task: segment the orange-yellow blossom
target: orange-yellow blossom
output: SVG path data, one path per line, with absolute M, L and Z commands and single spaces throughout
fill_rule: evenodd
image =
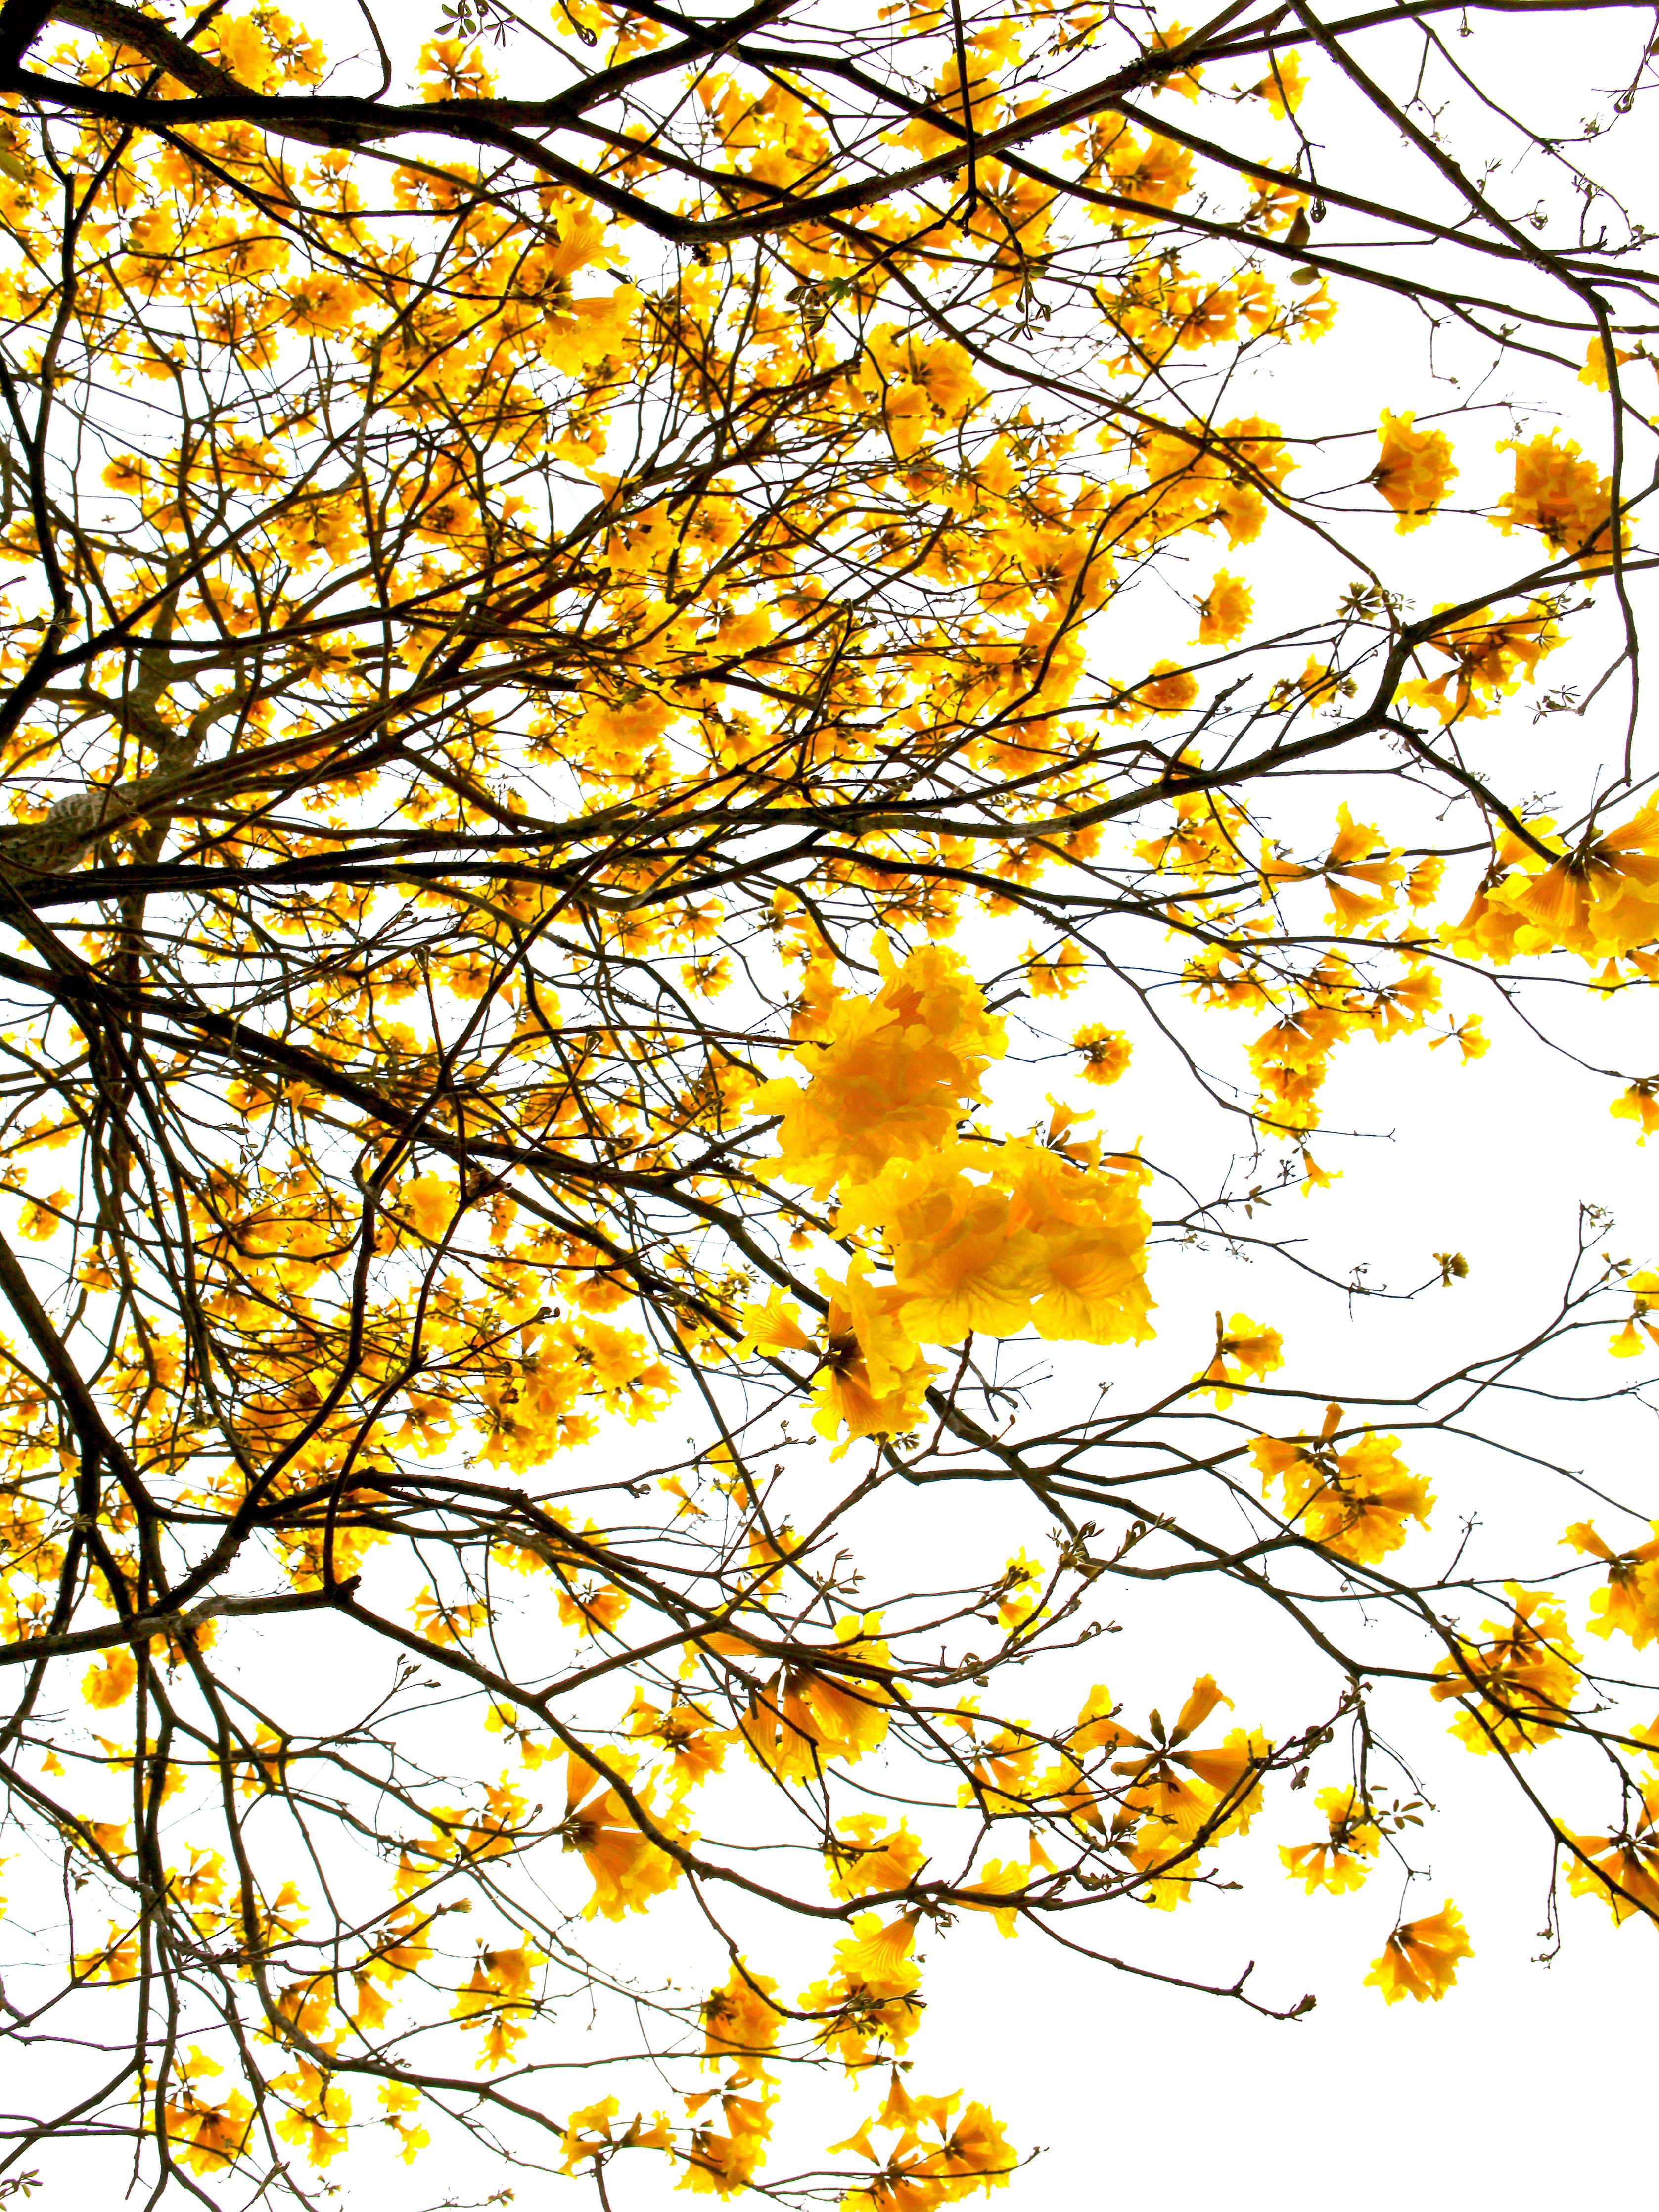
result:
M 906 1294 L 896 1285 L 872 1282 L 866 1257 L 857 1255 L 840 1280 L 819 1270 L 817 1280 L 828 1300 L 820 1342 L 808 1336 L 799 1324 L 798 1307 L 775 1291 L 764 1305 L 745 1304 L 741 1311 L 747 1334 L 738 1352 L 802 1352 L 816 1355 L 819 1364 L 813 1381 L 814 1425 L 822 1435 L 842 1438 L 836 1456 L 857 1437 L 909 1433 L 923 1417 L 927 1386 L 940 1370 L 928 1363 L 897 1318 Z
M 1452 667 L 1437 677 L 1402 682 L 1398 695 L 1402 701 L 1434 713 L 1442 724 L 1487 718 L 1503 698 L 1513 695 L 1522 681 L 1534 682 L 1538 661 L 1566 641 L 1556 623 L 1554 605 L 1547 600 L 1534 600 L 1523 614 L 1498 618 L 1486 607 L 1462 617 L 1426 639 L 1424 647 L 1452 662 Z
M 1611 1106 L 1609 1111 L 1613 1118 L 1630 1120 L 1638 1127 L 1638 1144 L 1644 1146 L 1648 1136 L 1659 1127 L 1659 1097 L 1652 1082 L 1638 1082 L 1630 1085 Z M 1639 1343 L 1632 1343 L 1627 1347 L 1628 1352 L 1640 1350 Z
M 1616 1632 L 1627 1637 L 1638 1650 L 1659 1638 L 1659 1520 L 1650 1522 L 1653 1540 L 1616 1553 L 1587 1521 L 1571 1525 L 1561 1540 L 1607 1563 L 1608 1571 L 1605 1585 L 1590 1595 L 1590 1632 L 1606 1638 Z
M 1516 526 L 1537 530 L 1554 552 L 1577 556 L 1581 568 L 1592 571 L 1610 566 L 1613 541 L 1611 479 L 1583 458 L 1577 440 L 1562 440 L 1553 431 L 1523 441 L 1502 441 L 1495 450 L 1514 455 L 1515 485 L 1501 497 L 1493 521 L 1506 534 Z M 1629 542 L 1629 523 L 1620 520 L 1620 544 Z
M 780 1778 L 798 1783 L 813 1779 L 830 1759 L 853 1764 L 882 1745 L 890 1727 L 891 1694 L 884 1679 L 890 1653 L 874 1631 L 879 1622 L 873 1613 L 862 1621 L 852 1615 L 837 1623 L 839 1644 L 827 1650 L 819 1668 L 791 1666 L 757 1690 L 741 1724 L 742 1739 L 754 1756 Z M 832 1660 L 848 1665 L 845 1674 L 830 1671 Z
M 682 1871 L 678 1862 L 643 1832 L 622 1796 L 585 1760 L 574 1753 L 569 1756 L 566 1813 L 560 1831 L 566 1850 L 580 1853 L 594 1883 L 593 1893 L 583 1911 L 583 1917 L 620 1920 L 627 1911 L 644 1911 L 653 1898 L 677 1885 Z M 690 1840 L 672 1814 L 664 1815 L 659 1826 L 681 1844 Z M 649 1784 L 635 1790 L 645 1817 L 651 1818 Z M 620 1771 L 628 1771 L 620 1753 L 608 1754 Z
M 1616 1834 L 1577 1835 L 1571 1839 L 1577 1850 L 1565 1859 L 1569 1886 L 1575 1894 L 1598 1896 L 1607 1904 L 1617 1924 L 1638 1913 L 1659 1926 L 1659 1780 L 1649 1779 L 1637 1797 L 1624 1827 Z
M 1116 1082 L 1127 1069 L 1133 1054 L 1132 1041 L 1123 1033 L 1101 1024 L 1085 1024 L 1073 1034 L 1073 1047 L 1084 1055 L 1083 1081 L 1104 1087 Z
M 785 2015 L 768 2000 L 778 1986 L 775 1979 L 735 1961 L 726 1982 L 712 1990 L 702 2007 L 701 2018 L 704 2033 L 704 2065 L 716 2067 L 733 2058 L 741 2058 L 752 2073 L 764 2074 L 757 2061 L 774 2048 Z
M 1395 530 L 1403 535 L 1417 529 L 1431 520 L 1459 472 L 1453 461 L 1451 441 L 1441 431 L 1416 429 L 1412 411 L 1397 416 L 1384 409 L 1379 432 L 1382 452 L 1370 479 L 1399 517 Z
M 1310 1844 L 1279 1847 L 1279 1856 L 1290 1878 L 1302 1881 L 1308 1895 L 1321 1888 L 1335 1895 L 1358 1889 L 1365 1881 L 1380 1845 L 1382 1832 L 1352 1787 L 1337 1786 L 1321 1790 L 1316 1801 L 1319 1810 L 1326 1815 L 1329 1834 L 1324 1838 Z
M 1496 1747 L 1513 1755 L 1551 1741 L 1569 1713 L 1578 1682 L 1577 1654 L 1563 1612 L 1547 1591 L 1526 1591 L 1513 1583 L 1504 1585 L 1512 1607 L 1509 1621 L 1482 1624 L 1488 1640 L 1480 1644 L 1458 1634 L 1455 1650 L 1438 1662 L 1431 1693 L 1437 1700 L 1459 1700 L 1463 1706 L 1451 1729 L 1471 1750 L 1483 1754 Z
M 1398 1437 L 1368 1432 L 1340 1453 L 1332 1441 L 1343 1417 L 1341 1407 L 1330 1405 L 1318 1439 L 1257 1437 L 1250 1449 L 1267 1497 L 1275 1483 L 1280 1484 L 1284 1517 L 1310 1540 L 1358 1564 L 1375 1564 L 1404 1543 L 1408 1519 L 1425 1527 L 1433 1499 L 1425 1479 L 1411 1474 L 1398 1456 Z
M 1281 1333 L 1275 1329 L 1237 1311 L 1225 1325 L 1218 1310 L 1215 1316 L 1216 1348 L 1209 1366 L 1194 1379 L 1198 1389 L 1210 1391 L 1218 1409 L 1230 1406 L 1236 1389 L 1245 1386 L 1247 1380 L 1259 1382 L 1284 1364 Z
M 927 1853 L 920 1840 L 902 1821 L 894 1828 L 880 1815 L 866 1813 L 848 1816 L 837 1822 L 836 1833 L 825 1855 L 832 1892 L 845 1902 L 872 1893 L 902 1890 L 913 1882 L 927 1863 Z
M 884 1924 L 873 1911 L 854 1917 L 849 1936 L 836 1942 L 832 1972 L 801 1994 L 800 2008 L 817 2016 L 816 2034 L 819 2043 L 840 2056 L 850 2072 L 856 2073 L 867 2063 L 872 2045 L 882 2045 L 893 2053 L 902 2053 L 921 2018 L 921 2006 L 915 1996 L 921 1974 L 913 1957 L 915 1919 L 908 1913 Z
M 1146 1171 L 1129 1162 L 1115 1175 L 1085 1170 L 1028 1137 L 994 1150 L 960 1144 L 942 1148 L 923 1161 L 901 1164 L 848 1197 L 840 1214 L 842 1227 L 878 1226 L 891 1243 L 894 1280 L 902 1296 L 893 1311 L 898 1327 L 916 1343 L 956 1344 L 970 1331 L 1008 1336 L 1031 1324 L 1045 1337 L 1109 1345 L 1151 1336 L 1145 1275 L 1148 1221 L 1139 1195 Z
M 1437 2002 L 1455 1982 L 1458 1960 L 1474 1955 L 1461 1916 L 1449 1899 L 1439 1913 L 1400 1926 L 1390 1937 L 1384 1954 L 1374 1961 L 1364 1985 L 1376 1987 L 1390 2006 L 1408 1995 L 1419 2003 L 1429 1999 Z
M 751 1095 L 755 1111 L 781 1114 L 779 1172 L 823 1195 L 838 1183 L 867 1182 L 891 1161 L 923 1158 L 954 1131 L 964 1101 L 978 1099 L 983 1070 L 1006 1046 L 1004 1024 L 985 1013 L 983 996 L 957 954 L 928 945 L 896 969 L 888 957 L 886 981 L 873 999 L 841 999 L 828 1010 L 823 1045 L 799 1044 L 795 1054 L 811 1073 L 805 1085 L 784 1078 L 763 1085 Z
M 1223 568 L 1215 574 L 1208 592 L 1196 602 L 1200 617 L 1196 642 L 1202 645 L 1231 645 L 1249 628 L 1253 614 L 1253 594 L 1242 578 Z

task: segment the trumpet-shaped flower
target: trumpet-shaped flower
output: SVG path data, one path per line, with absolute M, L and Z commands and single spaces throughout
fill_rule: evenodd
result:
M 1332 1441 L 1341 1419 L 1342 1407 L 1331 1405 L 1319 1439 L 1258 1437 L 1250 1449 L 1261 1476 L 1264 1497 L 1280 1484 L 1284 1516 L 1311 1540 L 1356 1563 L 1374 1565 L 1405 1542 L 1408 1520 L 1426 1527 L 1433 1499 L 1425 1479 L 1410 1474 L 1398 1455 L 1399 1438 L 1368 1432 L 1346 1450 L 1337 1451 Z
M 1364 1985 L 1376 1987 L 1390 2006 L 1409 1995 L 1418 2003 L 1431 1999 L 1437 2002 L 1455 1982 L 1458 1960 L 1474 1955 L 1462 1917 L 1449 1899 L 1439 1913 L 1398 1927 L 1389 1939 L 1383 1954 L 1374 1961 Z
M 1483 1754 L 1495 1747 L 1513 1754 L 1552 1741 L 1570 1711 L 1579 1679 L 1577 1651 L 1564 1614 L 1547 1592 L 1525 1590 L 1511 1583 L 1505 1586 L 1513 1609 L 1508 1623 L 1483 1623 L 1489 1641 L 1480 1644 L 1459 1635 L 1453 1651 L 1437 1663 L 1431 1694 L 1437 1700 L 1458 1700 L 1463 1706 L 1451 1729 L 1471 1750 Z
M 1308 1895 L 1321 1888 L 1336 1895 L 1359 1888 L 1365 1880 L 1380 1846 L 1382 1832 L 1352 1788 L 1339 1786 L 1321 1790 L 1316 1799 L 1317 1808 L 1327 1816 L 1328 1835 L 1315 1843 L 1280 1847 L 1279 1856 L 1290 1878 L 1302 1880 Z
M 1399 517 L 1395 530 L 1401 534 L 1416 530 L 1431 520 L 1458 474 L 1449 439 L 1442 431 L 1416 429 L 1413 412 L 1397 416 L 1384 409 L 1379 432 L 1382 452 L 1370 479 Z

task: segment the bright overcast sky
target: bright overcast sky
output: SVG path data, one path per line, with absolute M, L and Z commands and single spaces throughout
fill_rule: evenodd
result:
M 1006 1943 L 986 1919 L 934 1948 L 912 2085 L 985 2097 L 1018 2145 L 1049 2148 L 1000 2201 L 1020 2212 L 1189 2197 L 1302 2211 L 1408 2193 L 1426 2208 L 1573 2191 L 1620 2203 L 1651 2196 L 1652 2033 L 1641 1990 L 1656 1962 L 1654 1930 L 1566 1899 L 1559 1955 L 1540 1964 L 1549 1855 L 1540 1830 L 1519 1818 L 1504 1778 L 1413 1711 L 1401 1718 L 1424 1796 L 1449 1808 L 1419 1850 L 1413 1912 L 1464 1902 L 1475 1953 L 1443 2005 L 1385 2007 L 1362 1978 L 1395 1923 L 1400 1885 L 1386 1868 L 1355 1896 L 1304 1898 L 1276 1863 L 1295 1820 L 1281 1785 L 1258 1832 L 1220 1863 L 1243 1887 L 1164 1915 L 1124 1907 L 1078 1925 L 1079 1936 L 1148 1969 L 1215 1981 L 1257 1961 L 1252 1988 L 1274 2005 L 1316 1990 L 1318 2009 L 1293 2025 L 1069 1958 L 1034 1933 Z M 1162 1358 L 1201 1367 L 1215 1310 L 1241 1308 L 1284 1330 L 1289 1379 L 1371 1399 L 1409 1393 L 1464 1358 L 1518 1340 L 1548 1314 L 1573 1251 L 1581 1202 L 1608 1208 L 1607 1249 L 1652 1255 L 1656 1160 L 1607 1109 L 1619 1088 L 1601 1069 L 1638 1070 L 1651 1012 L 1561 992 L 1547 1005 L 1589 1070 L 1538 1046 L 1493 991 L 1450 981 L 1448 1005 L 1483 1016 L 1493 1049 L 1471 1066 L 1418 1043 L 1352 1047 L 1327 1089 L 1326 1128 L 1313 1149 L 1342 1179 L 1326 1193 L 1280 1199 L 1267 1227 L 1301 1237 L 1325 1269 L 1404 1291 L 1431 1275 L 1437 1250 L 1468 1255 L 1468 1280 L 1401 1305 L 1346 1302 L 1279 1260 L 1165 1250 L 1153 1272 Z M 1031 1685 L 1032 1711 L 1065 1705 L 1066 1668 L 1144 1709 L 1211 1669 L 1235 1702 L 1234 1723 L 1273 1728 L 1306 1717 L 1305 1656 L 1238 1599 L 1219 1600 L 1207 1582 L 1201 1604 L 1111 1586 L 1103 1603 L 1121 1629 Z M 1383 404 L 1428 415 L 1470 394 L 1427 377 L 1423 325 L 1388 302 L 1350 300 L 1328 340 L 1284 354 L 1244 404 L 1293 431 L 1372 429 Z M 1504 1558 L 1553 1571 L 1561 1525 L 1586 1510 L 1525 1464 L 1440 1449 L 1437 1535 L 1450 1552 L 1468 1515 L 1501 1525 Z M 1641 1414 L 1524 1403 L 1499 1415 L 1506 1436 L 1636 1504 L 1654 1493 L 1653 1430 Z M 1110 1093 L 1067 1092 L 1160 1164 L 1217 1163 L 1215 1121 L 1169 1054 L 1138 1034 L 1135 1066 Z M 1513 99 L 1540 131 L 1568 131 L 1627 66 L 1635 10 L 1613 39 L 1602 18 L 1570 44 L 1555 17 L 1529 53 L 1519 27 L 1510 56 Z M 1623 708 L 1613 686 L 1588 725 L 1568 714 L 1534 720 L 1523 696 L 1484 739 L 1507 789 L 1554 791 L 1569 818 L 1589 798 L 1589 760 L 1607 754 Z M 1463 592 L 1473 559 L 1499 577 L 1503 549 L 1486 522 L 1451 519 L 1404 539 L 1375 515 L 1340 526 L 1419 605 Z M 328 2174 L 347 2203 L 477 2204 L 514 2180 L 439 2140 L 411 2172 L 366 2145 Z M 1549 421 L 1518 368 L 1483 412 L 1450 423 L 1471 503 L 1496 494 L 1512 400 L 1535 428 Z M 947 1545 L 976 1565 L 1043 1536 L 1041 1519 L 987 1529 L 895 1505 L 891 1538 L 928 1552 L 916 1581 L 937 1581 Z M 1269 564 L 1243 561 L 1267 625 L 1325 610 L 1334 571 L 1285 532 Z M 1358 125 L 1316 59 L 1301 122 L 1351 183 Z M 50 2207 L 108 2196 L 117 2160 L 101 2151 L 94 2176 L 69 2148 L 48 2168 Z M 822 2136 L 787 2123 L 798 2147 L 843 2133 L 870 2100 L 833 2081 L 793 2099 L 823 2113 Z M 611 2170 L 616 2212 L 642 2212 L 671 2200 L 667 2169 L 642 2159 Z M 294 0 L 290 10 L 343 51 L 354 11 Z M 1606 420 L 1586 390 L 1566 427 L 1605 461 Z M 1634 193 L 1652 195 L 1651 149 L 1634 136 L 1616 159 Z M 1128 1019 L 1104 987 L 1066 1003 L 1065 1021 Z M 671 1908 L 629 1936 L 642 1962 L 673 1940 Z M 1011 1121 L 1061 1074 L 1006 1079 Z M 1091 1390 L 1091 1353 L 1057 1362 L 1056 1390 Z M 1599 1338 L 1575 1355 L 1586 1388 L 1611 1383 Z M 1548 681 L 1590 681 L 1589 651 L 1550 663 Z M 1176 615 L 1137 604 L 1136 619 L 1184 641 Z M 1387 199 L 1392 149 L 1379 143 L 1369 185 Z M 389 10 L 400 33 L 428 27 L 427 5 Z M 559 2201 L 549 2182 L 524 2177 L 519 2204 Z M 1218 1066 L 1246 1033 L 1218 1028 L 1210 1061 Z M 1340 248 L 1342 224 L 1333 216 L 1317 243 Z M 605 2090 L 573 2081 L 567 2106 Z

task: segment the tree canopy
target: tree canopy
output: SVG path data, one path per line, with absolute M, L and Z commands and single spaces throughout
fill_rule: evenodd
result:
M 1386 1303 L 1480 1295 L 1458 1250 L 1391 1288 L 1320 1241 L 1334 1178 L 1382 1217 L 1411 1200 L 1347 1116 L 1357 1054 L 1419 1052 L 1422 1111 L 1484 1053 L 1559 1047 L 1637 1145 L 1659 1126 L 1645 991 L 1659 981 L 1659 766 L 1638 708 L 1657 391 L 1651 245 L 1619 167 L 1653 88 L 1651 11 L 1544 0 L 1229 7 L 1196 27 L 1129 4 L 673 7 L 453 0 L 441 21 L 9 0 L 0 9 L 0 1488 L 6 2195 L 63 2139 L 104 2141 L 159 2200 L 292 2202 L 445 2136 L 632 2203 L 689 2192 L 919 2212 L 1009 2183 L 1030 2150 L 999 2106 L 992 2019 L 981 2081 L 938 2094 L 927 2063 L 926 1947 L 988 1920 L 1092 1972 L 1158 1975 L 1163 1913 L 1202 1914 L 1255 1823 L 1314 1911 L 1372 1911 L 1378 2002 L 1443 1996 L 1480 1919 L 1422 1881 L 1412 1742 L 1451 1733 L 1511 1784 L 1505 1847 L 1618 1922 L 1659 1921 L 1659 1525 L 1593 1440 L 1644 1407 L 1659 1285 L 1589 1207 L 1526 1334 L 1403 1384 L 1367 1331 Z M 1620 55 L 1618 82 L 1555 82 L 1583 125 L 1532 125 L 1516 45 L 1554 52 L 1573 21 Z M 1300 1710 L 1267 1722 L 1232 1698 L 1246 1613 L 1300 1645 Z M 1275 1318 L 1291 1282 L 1357 1318 L 1340 1376 Z M 1298 2020 L 1316 2000 L 1218 1958 L 1193 1992 Z M 816 2140 L 790 2099 L 815 2074 L 850 2084 L 844 2139 Z M 1526 1434 L 1529 1405 L 1571 1402 L 1589 1442 L 1571 1468 Z M 1259 1270 L 1249 1313 L 1206 1292 L 1241 1255 Z

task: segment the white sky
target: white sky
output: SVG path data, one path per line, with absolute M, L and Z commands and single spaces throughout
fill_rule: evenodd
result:
M 1306 1898 L 1279 1872 L 1273 1846 L 1298 1834 L 1284 1800 L 1219 1864 L 1246 1887 L 1163 1916 L 1122 1907 L 1079 1931 L 1107 1949 L 1167 1972 L 1222 1979 L 1255 1958 L 1257 1993 L 1275 2003 L 1316 1990 L 1318 2010 L 1294 2026 L 1063 1959 L 1033 1936 L 1005 1944 L 988 1923 L 964 1925 L 933 1950 L 912 2086 L 985 2097 L 1019 2146 L 1051 2148 L 1000 2201 L 1021 2212 L 1054 2202 L 1089 2208 L 1178 2196 L 1299 2212 L 1407 2193 L 1427 2209 L 1590 2189 L 1610 2203 L 1650 2196 L 1653 1931 L 1568 1899 L 1561 1955 L 1538 1965 L 1548 1852 L 1488 1762 L 1472 1759 L 1414 1706 L 1399 1717 L 1427 1795 L 1448 1808 L 1420 1850 L 1413 1914 L 1458 1899 L 1476 1950 L 1443 2005 L 1386 2008 L 1361 1979 L 1393 1924 L 1398 1892 L 1386 1870 L 1356 1896 Z M 1285 1329 L 1291 1379 L 1383 1395 L 1520 1334 L 1548 1309 L 1565 1270 L 1581 1200 L 1618 1214 L 1611 1249 L 1647 1255 L 1655 1248 L 1654 1160 L 1606 1110 L 1617 1086 L 1543 1052 L 1491 995 L 1453 983 L 1448 1003 L 1485 1016 L 1493 1049 L 1468 1068 L 1416 1042 L 1351 1048 L 1328 1087 L 1327 1124 L 1378 1133 L 1368 1142 L 1316 1141 L 1316 1155 L 1346 1178 L 1330 1193 L 1278 1206 L 1340 1274 L 1356 1259 L 1398 1288 L 1424 1279 L 1438 1249 L 1469 1255 L 1468 1281 L 1401 1308 L 1346 1310 L 1273 1264 L 1169 1254 L 1158 1266 L 1161 1361 L 1201 1365 L 1212 1309 L 1240 1307 Z M 1246 1724 L 1303 1716 L 1299 1661 L 1243 1605 L 1143 1603 L 1115 1585 L 1103 1601 L 1125 1631 L 1093 1646 L 1089 1669 L 1141 1708 L 1212 1668 Z M 1351 300 L 1331 339 L 1293 352 L 1253 405 L 1295 429 L 1370 426 L 1382 404 L 1429 411 L 1419 329 L 1392 307 Z M 1560 1527 L 1588 1509 L 1516 1467 L 1443 1455 L 1437 1535 L 1477 1510 L 1515 1565 L 1546 1572 Z M 1492 726 L 1486 755 L 1506 791 L 1554 788 L 1575 812 L 1618 720 L 1611 700 L 1589 726 L 1565 715 L 1533 725 L 1523 700 Z M 1626 1410 L 1582 1417 L 1528 1407 L 1515 1431 L 1637 1505 L 1655 1501 L 1652 1427 Z M 1133 1073 L 1109 1094 L 1063 1087 L 1158 1159 L 1213 1150 L 1213 1121 L 1141 1038 Z M 1583 86 L 1613 81 L 1595 23 L 1569 40 L 1561 17 L 1535 34 L 1516 21 L 1509 60 L 1541 128 L 1563 129 L 1589 106 Z M 349 2204 L 477 2203 L 507 2181 L 440 2142 L 410 2171 L 367 2145 L 330 2171 Z M 1463 592 L 1472 556 L 1501 574 L 1488 525 L 1449 521 L 1402 540 L 1381 520 L 1355 527 L 1356 542 L 1423 605 Z M 1558 994 L 1562 1014 L 1592 1062 L 1641 1072 L 1654 1025 L 1641 1005 L 1582 1003 Z M 1286 540 L 1275 572 L 1243 557 L 1265 621 L 1334 596 Z M 1466 471 L 1458 495 L 1487 501 L 1506 477 L 1489 447 L 1509 429 L 1507 415 L 1450 425 Z M 43 2160 L 49 2206 L 94 2201 L 113 2188 L 111 2161 L 65 2147 Z M 837 2086 L 794 2085 L 789 2100 L 822 2106 L 824 2129 L 789 2130 L 804 2149 L 842 2133 L 873 2100 Z M 1317 64 L 1302 121 L 1349 165 L 1355 123 Z M 644 2159 L 611 2172 L 617 2212 L 650 2212 L 671 2197 L 665 2169 Z M 1122 1015 L 1104 991 L 1064 1003 L 1063 1024 Z M 1042 1532 L 1036 1519 L 985 1536 L 995 1559 Z M 1573 428 L 1601 453 L 1606 433 L 1586 392 Z M 945 1532 L 916 1516 L 893 1536 L 939 1551 Z M 1210 1065 L 1237 1072 L 1225 1024 L 1211 1024 Z M 672 1944 L 672 1903 L 629 1941 Z M 1595 1341 L 1579 1370 L 1597 1388 L 1614 1381 Z M 524 2177 L 518 2203 L 557 2202 L 548 2183 Z M 975 1558 L 979 1531 L 957 1525 L 951 1540 Z M 1300 1802 L 1307 1838 L 1319 1830 L 1311 1789 Z M 1333 216 L 1316 242 L 1335 246 L 1342 224 Z M 1565 653 L 1545 667 L 1551 684 L 1568 673 Z M 604 2091 L 573 2083 L 568 2106 Z

